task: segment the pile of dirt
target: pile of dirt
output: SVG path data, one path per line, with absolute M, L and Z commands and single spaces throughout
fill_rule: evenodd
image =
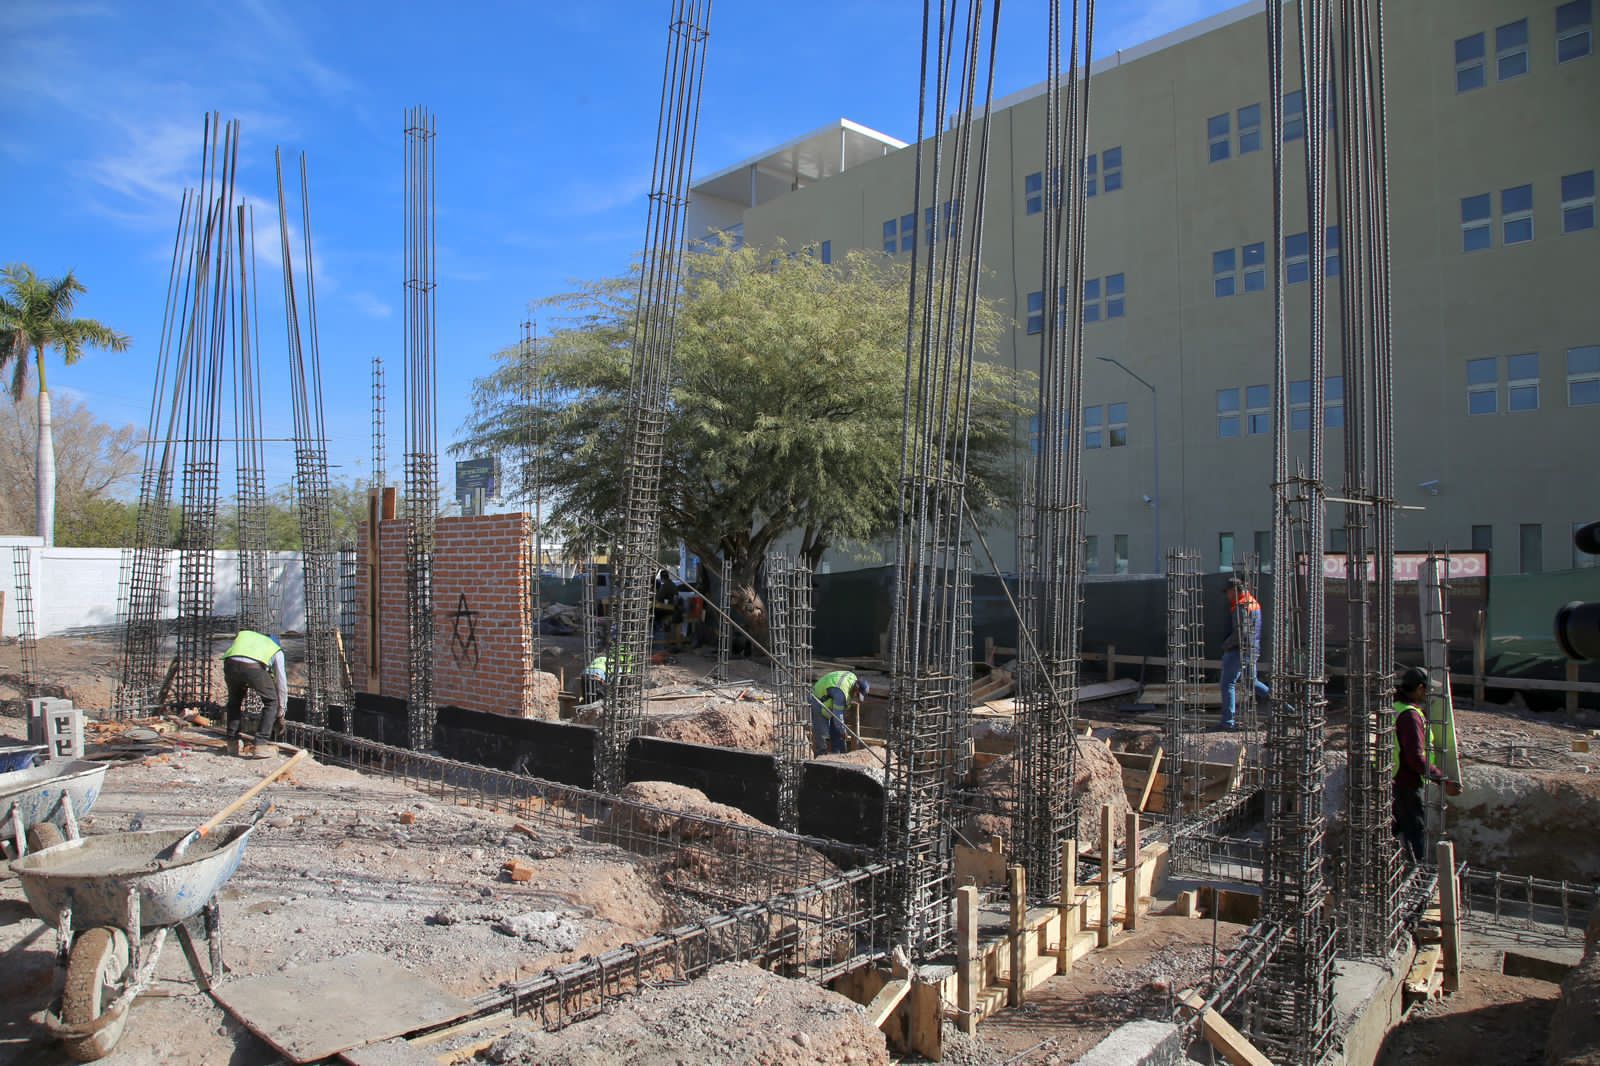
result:
M 1452 836 L 1457 842 L 1457 855 L 1477 867 L 1558 880 L 1592 883 L 1600 880 L 1600 849 L 1595 849 L 1593 827 L 1600 823 L 1600 774 L 1520 769 L 1473 764 L 1463 767 L 1463 794 L 1450 800 L 1448 822 Z
M 1077 835 L 1081 847 L 1098 847 L 1101 807 L 1109 803 L 1113 810 L 1113 835 L 1119 844 L 1125 835 L 1125 816 L 1131 809 L 1123 784 L 1121 765 L 1104 742 L 1094 738 L 1076 737 L 1076 773 L 1074 790 L 1079 804 Z M 995 759 L 977 773 L 977 795 L 990 813 L 979 814 L 973 827 L 980 836 L 996 835 L 1009 836 L 1012 830 L 1008 812 L 1014 803 L 1013 756 L 1007 755 Z
M 819 1062 L 877 1064 L 890 1063 L 884 1035 L 870 1024 L 864 1009 L 839 995 L 806 982 L 784 979 L 746 962 L 720 965 L 685 986 L 652 988 L 603 1015 L 552 1033 L 537 1031 L 515 1033 L 496 1042 L 484 1055 L 486 1061 L 504 1066 L 654 1066 L 692 1061 L 710 1066 L 743 1066 L 747 1063 L 800 1066 Z
M 671 740 L 767 753 L 773 748 L 774 712 L 770 703 L 710 696 L 703 707 L 692 711 L 682 711 L 682 703 L 661 705 L 671 711 L 657 715 L 652 708 L 647 709 L 645 728 L 647 734 Z
M 1553 1014 L 1546 1048 L 1546 1062 L 1552 1066 L 1600 1066 L 1600 942 L 1600 907 L 1597 907 L 1588 924 L 1585 954 L 1579 966 L 1570 973 L 1562 984 L 1561 996 Z

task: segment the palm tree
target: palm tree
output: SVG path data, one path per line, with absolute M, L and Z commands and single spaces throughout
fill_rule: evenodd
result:
M 54 544 L 55 474 L 50 405 L 46 382 L 45 351 L 53 347 L 70 367 L 80 358 L 86 346 L 122 352 L 128 348 L 130 340 L 95 320 L 70 317 L 77 295 L 87 290 L 70 272 L 58 280 L 40 279 L 28 265 L 13 264 L 0 273 L 7 291 L 0 295 L 0 377 L 10 363 L 11 374 L 10 390 L 14 401 L 20 401 L 26 385 L 30 354 L 37 367 L 39 386 L 36 472 L 37 496 L 37 532 L 47 546 Z

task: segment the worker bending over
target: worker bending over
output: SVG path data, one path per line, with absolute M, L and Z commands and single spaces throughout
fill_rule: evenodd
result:
M 1433 764 L 1439 753 L 1439 746 L 1423 709 L 1429 686 L 1428 673 L 1420 667 L 1412 666 L 1404 671 L 1396 686 L 1393 752 L 1394 766 L 1393 793 L 1393 831 L 1414 863 L 1425 862 L 1426 851 L 1423 779 L 1442 785 L 1447 795 L 1460 795 L 1460 783 L 1448 778 Z
M 262 700 L 262 708 L 250 753 L 256 755 L 271 755 L 276 753 L 269 741 L 275 736 L 285 716 L 288 689 L 283 645 L 276 637 L 249 630 L 240 630 L 223 655 L 223 672 L 227 693 L 226 716 L 228 754 L 236 756 L 242 755 L 241 736 L 242 705 L 247 691 L 254 690 Z
M 814 754 L 846 752 L 846 731 L 844 716 L 847 708 L 853 706 L 859 711 L 860 703 L 870 690 L 868 683 L 847 670 L 836 670 L 821 677 L 815 684 L 809 698 L 812 714 Z

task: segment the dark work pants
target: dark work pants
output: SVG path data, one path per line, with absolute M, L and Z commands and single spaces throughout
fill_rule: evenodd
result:
M 1413 788 L 1404 788 L 1396 782 L 1393 787 L 1393 831 L 1414 862 L 1419 864 L 1425 861 L 1426 852 L 1423 790 L 1420 784 Z
M 270 739 L 277 721 L 279 706 L 275 672 L 268 667 L 253 660 L 233 657 L 224 660 L 223 670 L 227 693 L 226 715 L 228 736 L 236 737 L 240 734 L 243 703 L 247 690 L 253 690 L 260 696 L 263 706 L 256 736 L 265 739 Z

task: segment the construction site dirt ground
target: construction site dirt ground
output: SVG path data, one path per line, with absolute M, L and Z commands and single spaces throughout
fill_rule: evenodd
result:
M 221 899 L 228 962 L 235 975 L 274 973 L 356 952 L 380 953 L 450 993 L 470 997 L 517 977 L 648 935 L 704 909 L 704 904 L 675 894 L 648 862 L 621 850 L 549 831 L 532 838 L 512 830 L 512 820 L 480 809 L 441 805 L 392 781 L 310 763 L 271 792 L 278 805 L 252 841 Z M 1136 1016 L 1165 1017 L 1168 992 L 1205 981 L 1211 968 L 1211 921 L 1160 915 L 1038 990 L 1021 1009 L 1002 1012 L 969 1037 L 946 1025 L 946 1061 L 984 1066 L 1006 1062 L 1072 1062 L 1118 1024 Z M 723 1042 L 716 1056 L 700 1059 L 695 1003 L 705 990 L 659 989 L 627 1017 L 638 1034 L 636 1059 L 607 1057 L 599 1019 L 550 1036 L 511 1035 L 485 1059 L 508 1062 L 658 1062 L 664 1033 L 680 1040 L 688 1061 L 737 1061 L 755 1048 L 773 1049 L 773 1061 L 880 1061 L 872 1033 L 863 1038 L 847 1000 L 793 981 L 767 988 L 765 976 L 726 1014 L 758 1043 Z M 1461 993 L 1419 1010 L 1389 1041 L 1383 1062 L 1451 1062 L 1502 1039 L 1507 1047 L 1486 1061 L 1535 1061 L 1557 987 L 1484 967 L 1468 969 Z M 191 746 L 116 763 L 88 831 L 190 826 L 242 791 L 279 760 L 240 761 L 221 756 L 214 739 L 195 737 Z M 107 1063 L 267 1063 L 278 1057 L 206 996 L 196 994 L 181 950 L 166 951 L 154 987 L 135 1007 L 121 1044 Z M 1498 708 L 1457 711 L 1468 764 L 1600 796 L 1600 751 L 1573 750 L 1591 735 L 1591 721 Z M 57 1063 L 61 1054 L 29 1016 L 48 1005 L 54 977 L 54 933 L 31 914 L 14 879 L 0 880 L 0 1062 Z M 74 637 L 40 641 L 39 668 L 50 688 L 88 708 L 110 705 L 120 652 L 112 638 Z M 693 721 L 711 706 L 690 692 L 712 663 L 692 654 L 652 669 L 653 691 L 686 696 L 657 703 L 664 722 Z M 751 682 L 743 700 L 704 695 L 761 719 L 766 667 L 737 660 L 734 668 Z M 1160 727 L 1156 720 L 1101 714 L 1095 733 L 1127 740 Z M 21 669 L 15 644 L 0 645 L 0 699 L 15 700 Z M 768 1031 L 818 1031 L 819 1017 L 830 1027 L 828 1041 L 762 1044 Z M 505 881 L 500 865 L 513 857 L 534 864 L 537 875 L 526 885 Z M 1225 954 L 1239 928 L 1219 923 L 1217 952 Z M 0 735 L 21 736 L 22 720 L 0 714 Z

